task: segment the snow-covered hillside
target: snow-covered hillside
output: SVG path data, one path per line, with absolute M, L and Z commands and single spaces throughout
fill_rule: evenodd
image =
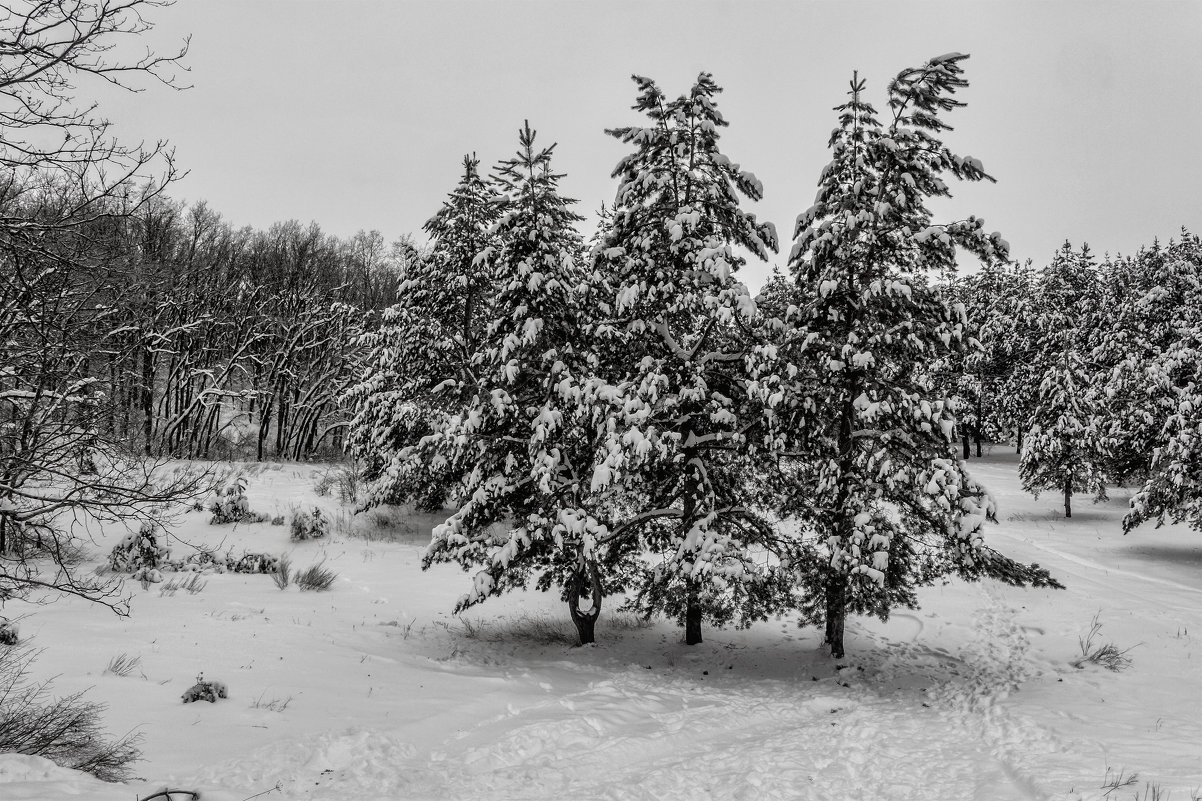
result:
M 262 799 L 704 799 L 1100 799 L 1104 780 L 1137 772 L 1139 780 L 1109 796 L 1121 800 L 1159 788 L 1163 798 L 1195 799 L 1202 784 L 1202 663 L 1202 545 L 1197 534 L 1179 526 L 1120 533 L 1130 492 L 1116 488 L 1105 505 L 1081 504 L 1066 521 L 1057 495 L 1034 501 L 1019 488 L 1014 456 L 1000 451 L 968 466 L 998 499 L 1000 524 L 986 532 L 1005 554 L 1049 567 L 1067 590 L 1020 590 L 994 584 L 951 583 L 922 592 L 922 609 L 895 614 L 889 622 L 849 620 L 846 659 L 834 663 L 820 645 L 821 633 L 784 618 L 743 631 L 706 629 L 704 644 L 686 647 L 676 626 L 603 612 L 596 647 L 574 648 L 566 609 L 553 597 L 531 592 L 488 602 L 461 621 L 447 614 L 469 579 L 449 566 L 423 573 L 418 566 L 434 517 L 375 513 L 354 522 L 334 500 L 313 494 L 317 468 L 297 465 L 248 466 L 251 508 L 275 515 L 318 504 L 335 519 L 328 539 L 290 544 L 286 526 L 209 526 L 207 513 L 187 512 L 174 532 L 182 542 L 290 555 L 295 567 L 321 562 L 340 576 L 328 593 L 279 590 L 268 575 L 214 574 L 196 595 L 130 585 L 134 598 L 129 619 L 68 599 L 37 609 L 8 604 L 5 615 L 21 616 L 21 638 L 43 651 L 34 669 L 62 694 L 89 688 L 88 698 L 108 704 L 106 724 L 116 734 L 136 729 L 144 737 L 138 783 L 107 785 L 32 757 L 0 756 L 0 797 L 6 801 L 73 798 L 127 801 L 166 786 L 201 790 L 206 801 Z M 1119 672 L 1072 665 L 1095 614 L 1102 627 L 1097 641 L 1130 649 L 1131 665 Z M 179 700 L 199 673 L 227 683 L 231 696 L 214 704 Z M 105 670 L 121 654 L 141 661 L 126 677 Z M 98 564 L 122 532 L 108 532 L 95 551 Z

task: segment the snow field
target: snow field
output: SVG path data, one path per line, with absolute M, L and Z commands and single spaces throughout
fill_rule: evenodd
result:
M 1069 589 L 1057 591 L 952 583 L 923 591 L 923 609 L 896 613 L 888 623 L 858 617 L 849 622 L 847 658 L 836 664 L 824 653 L 819 632 L 779 619 L 743 631 L 706 629 L 704 644 L 688 648 L 675 625 L 660 620 L 644 626 L 605 609 L 595 647 L 573 648 L 563 641 L 573 631 L 561 603 L 542 593 L 523 593 L 488 602 L 457 621 L 447 613 L 471 579 L 448 566 L 421 573 L 420 556 L 436 517 L 381 515 L 393 528 L 355 521 L 376 539 L 353 538 L 335 500 L 313 496 L 314 468 L 292 465 L 253 471 L 248 492 L 252 509 L 276 514 L 317 504 L 336 521 L 328 539 L 291 544 L 286 526 L 207 526 L 208 513 L 187 513 L 176 532 L 183 541 L 290 555 L 295 568 L 321 561 L 340 575 L 332 592 L 279 591 L 268 575 L 213 575 L 200 593 L 165 595 L 133 585 L 133 614 L 125 619 L 71 600 L 23 611 L 22 636 L 44 652 L 34 667 L 60 694 L 91 687 L 88 698 L 109 704 L 105 723 L 114 734 L 136 729 L 144 738 L 139 782 L 110 786 L 31 757 L 0 755 L 0 798 L 9 801 L 72 798 L 125 801 L 166 785 L 203 790 L 206 801 L 239 801 L 266 790 L 265 799 L 741 799 L 1101 799 L 1105 769 L 1134 771 L 1180 800 L 1202 785 L 1202 674 L 1193 658 L 1202 627 L 1202 547 L 1195 533 L 1174 526 L 1122 536 L 1119 522 L 1129 494 L 1117 489 L 1106 504 L 1080 503 L 1071 521 L 1060 518 L 1055 495 L 1033 500 L 1019 490 L 1014 457 L 999 452 L 969 466 L 998 499 L 1000 523 L 985 534 L 1006 555 L 1047 565 Z M 1095 613 L 1103 625 L 1100 638 L 1131 649 L 1132 665 L 1122 672 L 1069 665 Z M 179 702 L 201 671 L 230 685 L 230 698 L 214 704 Z M 104 672 L 120 653 L 142 660 L 127 677 Z M 107 531 L 97 544 L 97 562 L 122 533 Z

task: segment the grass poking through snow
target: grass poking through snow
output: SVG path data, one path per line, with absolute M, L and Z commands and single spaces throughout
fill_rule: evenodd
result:
M 294 579 L 298 588 L 303 591 L 324 591 L 329 590 L 337 578 L 337 573 L 331 569 L 325 568 L 319 563 L 300 571 L 296 572 Z
M 142 660 L 140 656 L 132 657 L 125 653 L 121 653 L 111 659 L 104 672 L 110 674 L 117 676 L 126 677 L 130 675 L 135 671 L 141 673 L 140 668 Z
M 1121 671 L 1132 664 L 1131 658 L 1126 655 L 1134 646 L 1125 649 L 1121 649 L 1113 643 L 1105 643 L 1099 642 L 1101 626 L 1099 619 L 1099 614 L 1095 614 L 1091 622 L 1090 628 L 1087 634 L 1079 638 L 1079 644 L 1081 656 L 1070 663 L 1078 669 L 1083 669 L 1086 664 L 1098 664 L 1112 671 Z
M 271 574 L 274 582 L 279 589 L 283 590 L 287 588 L 292 580 L 292 570 L 290 560 L 287 556 L 281 556 L 277 563 L 275 572 Z

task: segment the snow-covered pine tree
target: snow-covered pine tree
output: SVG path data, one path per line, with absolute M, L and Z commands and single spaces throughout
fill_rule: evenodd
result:
M 760 182 L 719 150 L 720 129 L 727 125 L 714 100 L 720 89 L 709 73 L 701 73 L 689 93 L 670 101 L 650 78 L 633 77 L 639 92 L 634 108 L 648 117 L 649 125 L 618 128 L 607 132 L 633 148 L 612 173 L 620 181 L 608 227 L 593 252 L 592 285 L 611 315 L 590 330 L 599 352 L 598 374 L 612 389 L 604 458 L 593 474 L 593 490 L 617 492 L 627 499 L 631 514 L 609 536 L 648 554 L 654 561 L 637 588 L 635 603 L 642 612 L 663 611 L 684 624 L 687 644 L 701 643 L 703 617 L 716 624 L 759 617 L 771 604 L 775 575 L 766 565 L 762 545 L 772 530 L 748 502 L 754 489 L 746 436 L 744 356 L 749 346 L 739 332 L 754 313 L 754 302 L 735 274 L 744 260 L 734 252 L 739 245 L 762 260 L 777 247 L 776 229 L 740 208 L 740 195 L 755 201 L 763 195 Z
M 1039 381 L 1033 404 L 1027 411 L 1019 474 L 1025 489 L 1037 495 L 1041 490 L 1050 489 L 1063 494 L 1066 517 L 1071 517 L 1071 496 L 1077 492 L 1091 492 L 1097 500 L 1105 499 L 1106 442 L 1101 430 L 1099 389 L 1095 385 L 1095 372 L 1087 362 L 1101 317 L 1096 266 L 1087 246 L 1076 252 L 1066 243 L 1041 275 L 1027 312 L 1034 322 L 1029 360 Z
M 384 311 L 379 329 L 363 337 L 368 354 L 362 380 L 345 395 L 354 412 L 347 437 L 347 449 L 363 462 L 370 489 L 369 504 L 415 501 L 425 509 L 441 509 L 465 471 L 462 465 L 451 465 L 445 458 L 423 459 L 417 447 L 421 440 L 462 410 L 475 391 L 471 363 L 477 351 L 493 289 L 489 278 L 475 261 L 476 255 L 495 241 L 491 230 L 500 212 L 495 190 L 479 174 L 479 161 L 473 156 L 464 156 L 462 178 L 435 215 L 423 226 L 431 239 L 427 255 L 409 260 L 397 303 Z
M 1063 352 L 1045 371 L 1038 392 L 1036 404 L 1029 416 L 1029 426 L 1022 450 L 1019 473 L 1024 488 L 1038 496 L 1041 490 L 1050 489 L 1062 493 L 1066 517 L 1072 517 L 1071 496 L 1078 492 L 1091 492 L 1097 500 L 1105 500 L 1105 446 L 1097 425 L 1099 416 L 1089 374 L 1080 355 L 1070 342 L 1066 342 Z
M 500 163 L 493 183 L 504 193 L 503 212 L 494 229 L 496 241 L 476 255 L 475 262 L 494 288 L 468 367 L 470 396 L 463 411 L 452 415 L 422 442 L 422 451 L 466 468 L 460 509 L 435 530 L 422 566 L 451 561 L 476 571 L 472 589 L 457 603 L 456 612 L 509 589 L 524 587 L 534 580 L 540 589 L 561 588 L 582 644 L 592 642 L 604 592 L 621 588 L 621 577 L 612 568 L 603 576 L 601 541 L 611 526 L 606 498 L 592 494 L 590 483 L 598 436 L 587 398 L 596 386 L 590 379 L 590 355 L 581 349 L 580 324 L 586 308 L 580 301 L 582 239 L 574 226 L 582 219 L 557 189 L 561 176 L 550 169 L 554 147 L 536 148 L 535 133 L 527 123 L 520 132 L 517 155 Z
M 803 579 L 820 596 L 832 655 L 842 657 L 844 620 L 849 609 L 887 614 L 889 604 L 906 598 L 911 586 L 953 571 L 970 580 L 989 575 L 1015 584 L 1052 583 L 1044 569 L 1016 564 L 985 545 L 981 529 L 994 512 L 993 502 L 956 457 L 951 440 L 956 421 L 947 399 L 932 386 L 923 368 L 953 349 L 963 348 L 963 308 L 950 308 L 937 296 L 927 276 L 953 270 L 958 246 L 988 263 L 1007 259 L 1007 244 L 998 234 L 984 234 L 982 221 L 975 217 L 944 224 L 933 224 L 927 199 L 950 195 L 944 175 L 972 181 L 990 179 L 977 159 L 955 155 L 939 139 L 948 126 L 940 115 L 961 105 L 952 95 L 967 84 L 962 75 L 963 54 L 948 54 L 900 73 L 888 86 L 889 114 L 885 124 L 864 97 L 864 82 L 852 79 L 849 101 L 838 108 L 840 124 L 831 137 L 832 162 L 822 171 L 816 203 L 798 218 L 789 266 L 808 301 L 788 312 L 788 335 L 778 349 L 782 373 L 802 375 L 812 371 L 819 380 L 796 386 L 802 397 L 778 400 L 777 442 L 785 455 L 796 454 L 798 480 L 786 502 L 809 511 L 803 522 L 818 536 L 816 549 L 805 539 L 797 558 Z
M 1172 409 L 1156 437 L 1147 481 L 1131 501 L 1131 510 L 1124 520 L 1124 530 L 1129 531 L 1147 520 L 1185 522 L 1202 531 L 1202 239 L 1183 230 L 1181 241 L 1170 244 L 1165 255 L 1164 274 L 1175 278 L 1165 286 L 1165 295 L 1150 289 L 1146 300 L 1159 308 L 1153 314 L 1160 319 L 1159 325 L 1150 325 L 1149 341 L 1165 337 L 1163 348 L 1153 355 L 1134 356 L 1132 371 L 1146 382 L 1147 392 L 1160 405 L 1166 398 Z
M 1181 240 L 1142 249 L 1133 257 L 1106 262 L 1102 267 L 1102 291 L 1108 324 L 1102 328 L 1092 359 L 1108 372 L 1104 377 L 1103 428 L 1109 456 L 1107 474 L 1116 483 L 1143 482 L 1149 477 L 1154 450 L 1166 443 L 1166 422 L 1176 413 L 1180 398 L 1177 391 L 1190 383 L 1189 367 L 1173 357 L 1173 367 L 1166 371 L 1165 357 L 1192 328 L 1202 297 L 1202 249 L 1197 236 L 1183 230 Z

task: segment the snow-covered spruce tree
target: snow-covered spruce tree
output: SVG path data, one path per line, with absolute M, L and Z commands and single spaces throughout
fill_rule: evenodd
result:
M 912 600 L 911 587 L 952 572 L 970 580 L 988 576 L 1016 584 L 1053 584 L 1045 570 L 1016 563 L 984 545 L 981 525 L 994 514 L 994 503 L 957 460 L 951 438 L 957 424 L 947 399 L 932 386 L 923 368 L 963 344 L 963 309 L 948 308 L 933 289 L 927 276 L 952 270 L 958 246 L 988 263 L 1006 260 L 1008 247 L 998 234 L 985 234 L 978 218 L 935 225 L 927 199 L 950 195 L 943 174 L 970 181 L 989 179 L 978 160 L 953 154 L 939 138 L 949 127 L 940 116 L 962 104 L 951 96 L 965 86 L 959 54 L 950 54 L 901 72 L 889 85 L 887 122 L 863 98 L 864 82 L 853 77 L 849 101 L 838 108 L 840 124 L 831 137 L 832 162 L 822 171 L 816 203 L 798 218 L 789 264 L 805 302 L 787 310 L 786 335 L 777 350 L 777 375 L 815 376 L 816 381 L 795 383 L 781 398 L 768 395 L 776 447 L 795 460 L 797 482 L 781 504 L 799 509 L 816 539 L 801 541 L 795 561 L 810 595 L 820 596 L 827 640 L 835 657 L 844 655 L 844 623 L 848 610 L 886 614 L 892 602 Z
M 1075 253 L 1067 242 L 1042 274 L 1027 310 L 1034 319 L 1033 340 L 1028 359 L 1039 381 L 1033 404 L 1027 411 L 1019 474 L 1025 489 L 1035 494 L 1048 488 L 1063 494 L 1066 517 L 1071 517 L 1071 496 L 1076 492 L 1090 492 L 1099 500 L 1105 499 L 1106 442 L 1101 430 L 1100 399 L 1092 368 L 1086 363 L 1101 317 L 1098 301 L 1099 287 L 1095 266 L 1087 247 Z
M 739 245 L 762 260 L 778 246 L 774 227 L 740 208 L 740 195 L 756 201 L 763 195 L 761 183 L 719 151 L 719 131 L 727 125 L 714 100 L 720 89 L 709 74 L 701 72 L 688 94 L 669 100 L 651 79 L 633 76 L 639 91 L 634 109 L 646 115 L 649 124 L 608 130 L 609 134 L 634 148 L 613 170 L 619 184 L 607 229 L 593 250 L 591 282 L 609 317 L 588 329 L 598 351 L 598 375 L 612 388 L 603 460 L 593 473 L 592 489 L 622 494 L 630 513 L 608 537 L 610 541 L 644 552 L 649 561 L 636 589 L 634 604 L 644 614 L 662 611 L 684 624 L 687 644 L 701 643 L 703 617 L 717 625 L 763 617 L 780 585 L 764 557 L 763 546 L 772 531 L 751 503 L 754 483 L 745 431 L 754 420 L 745 414 L 747 382 L 742 364 L 749 347 L 742 330 L 754 312 L 754 303 L 735 275 L 743 260 L 733 250 Z
M 424 228 L 431 239 L 427 255 L 408 260 L 397 303 L 384 311 L 379 329 L 364 336 L 363 343 L 368 350 L 363 378 L 344 398 L 354 411 L 347 438 L 348 450 L 363 462 L 369 487 L 369 504 L 415 501 L 425 509 L 441 509 L 464 472 L 463 467 L 452 465 L 443 458 L 423 459 L 417 446 L 450 416 L 461 412 L 475 392 L 471 363 L 479 347 L 493 290 L 491 279 L 476 261 L 476 256 L 496 240 L 491 230 L 500 212 L 495 190 L 479 174 L 479 161 L 473 156 L 465 156 L 460 181 Z
M 467 369 L 466 408 L 440 422 L 419 447 L 427 462 L 438 459 L 460 467 L 465 477 L 457 493 L 462 506 L 435 531 L 422 566 L 449 561 L 477 570 L 471 591 L 458 601 L 456 612 L 509 589 L 525 587 L 534 579 L 539 589 L 560 588 L 583 645 L 592 641 L 604 593 L 622 589 L 620 571 L 602 567 L 607 549 L 598 544 L 610 527 L 609 504 L 591 491 L 590 480 L 597 443 L 597 423 L 586 401 L 597 385 L 590 381 L 588 353 L 579 350 L 581 317 L 587 309 L 580 296 L 582 240 L 574 225 L 582 219 L 558 190 L 559 175 L 551 170 L 553 148 L 535 148 L 535 133 L 527 124 L 520 132 L 517 155 L 501 163 L 493 180 L 505 198 L 494 232 L 495 242 L 479 252 L 474 262 L 494 288 Z
M 1066 517 L 1072 517 L 1071 497 L 1076 492 L 1091 492 L 1097 500 L 1105 500 L 1105 446 L 1097 425 L 1099 416 L 1090 376 L 1079 353 L 1067 342 L 1060 356 L 1045 370 L 1034 407 L 1029 416 L 1029 426 L 1021 454 L 1019 473 L 1024 488 L 1037 496 L 1041 490 L 1050 489 L 1062 493 Z
M 1183 231 L 1183 240 L 1169 246 L 1165 261 L 1173 266 L 1165 269 L 1181 279 L 1175 283 L 1182 303 L 1164 303 L 1159 313 L 1164 321 L 1164 333 L 1172 332 L 1172 337 L 1157 355 L 1133 358 L 1137 365 L 1134 369 L 1145 379 L 1149 394 L 1160 403 L 1170 398 L 1171 411 L 1156 438 L 1147 481 L 1132 500 L 1130 511 L 1124 520 L 1124 530 L 1128 531 L 1147 520 L 1185 522 L 1202 531 L 1202 278 L 1202 241 L 1196 236 Z
M 1140 250 L 1134 257 L 1108 261 L 1101 268 L 1103 303 L 1109 324 L 1103 327 L 1091 358 L 1105 371 L 1102 431 L 1106 438 L 1109 478 L 1116 483 L 1143 482 L 1149 477 L 1154 450 L 1166 443 L 1166 422 L 1178 410 L 1179 390 L 1191 381 L 1191 366 L 1174 357 L 1171 363 L 1164 358 L 1195 325 L 1202 302 L 1202 247 L 1197 236 L 1183 230 L 1181 240 Z

